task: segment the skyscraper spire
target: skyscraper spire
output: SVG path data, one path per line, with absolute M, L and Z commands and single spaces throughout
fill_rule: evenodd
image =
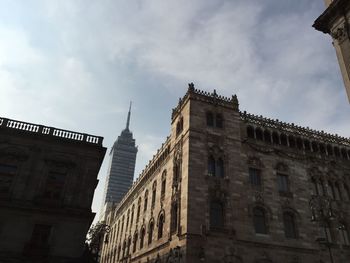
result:
M 129 130 L 130 118 L 131 113 L 131 109 L 132 101 L 130 101 L 129 110 L 127 120 L 126 126 L 126 130 Z

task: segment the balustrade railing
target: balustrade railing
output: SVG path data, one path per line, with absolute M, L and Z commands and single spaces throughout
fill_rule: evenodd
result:
M 86 134 L 60 129 L 52 127 L 23 122 L 0 117 L 0 129 L 8 129 L 19 130 L 25 132 L 46 135 L 61 138 L 74 141 L 79 141 L 91 144 L 102 145 L 103 137 Z

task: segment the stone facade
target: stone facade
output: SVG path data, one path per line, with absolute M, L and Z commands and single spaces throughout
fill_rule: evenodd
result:
M 40 125 L 0 118 L 0 262 L 48 262 L 52 263 L 75 262 L 82 256 L 87 231 L 95 215 L 91 210 L 93 195 L 98 182 L 97 177 L 106 149 L 102 145 L 103 138 Z
M 316 29 L 324 33 L 331 35 L 336 52 L 343 79 L 347 93 L 349 101 L 350 101 L 350 21 L 350 1 L 346 0 L 325 0 L 325 2 L 327 9 L 318 17 L 313 26 Z
M 202 92 L 190 84 L 187 92 L 172 113 L 171 134 L 146 167 L 119 205 L 106 218 L 112 230 L 105 237 L 106 242 L 102 249 L 101 263 L 124 262 L 185 262 L 189 263 L 204 262 L 214 263 L 229 262 L 286 262 L 290 263 L 313 262 L 330 262 L 329 249 L 335 262 L 346 262 L 350 257 L 349 234 L 347 230 L 350 223 L 350 143 L 349 139 L 246 113 L 240 112 L 237 97 L 226 98 L 214 93 Z M 310 208 L 310 201 L 328 199 L 331 208 L 322 218 Z M 325 229 L 328 238 L 323 234 Z

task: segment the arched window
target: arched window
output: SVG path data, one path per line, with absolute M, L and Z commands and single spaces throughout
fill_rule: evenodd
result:
M 156 199 L 156 191 L 157 185 L 156 180 L 153 184 L 152 189 L 152 200 L 151 207 L 154 208 Z
M 130 209 L 127 211 L 127 215 L 126 226 L 126 232 L 128 229 L 129 223 Z
M 264 133 L 264 141 L 268 143 L 271 143 L 271 133 L 267 130 L 265 130 Z
M 136 218 L 136 222 L 139 222 L 140 213 L 141 207 L 141 196 L 138 200 L 137 214 Z
M 255 207 L 253 211 L 253 218 L 255 230 L 256 233 L 265 234 L 267 234 L 267 230 L 266 219 L 265 211 L 264 209 L 259 207 Z
M 221 114 L 216 114 L 216 127 L 218 128 L 222 128 L 223 126 L 223 118 Z
M 224 178 L 224 163 L 222 159 L 223 158 L 219 158 L 217 161 L 217 173 L 219 177 Z
M 208 158 L 208 175 L 211 176 L 215 176 L 216 174 L 216 165 L 214 157 L 210 155 Z
M 279 192 L 285 192 L 283 193 L 289 192 L 289 182 L 288 175 L 279 173 L 277 174 L 278 184 L 278 188 Z
M 171 211 L 171 233 L 172 233 L 176 232 L 178 223 L 178 205 L 176 202 L 172 204 Z
M 118 250 L 117 255 L 117 260 L 121 259 L 120 258 L 121 247 L 119 244 L 118 248 L 117 252 Z
M 322 143 L 320 144 L 319 145 L 319 150 L 322 155 L 325 155 L 326 153 L 326 148 L 324 144 Z
M 254 133 L 254 128 L 251 126 L 247 126 L 247 137 L 250 138 L 255 138 Z
M 286 134 L 281 133 L 283 134 L 280 135 L 281 145 L 286 146 L 287 146 L 287 138 Z
M 297 238 L 297 231 L 296 227 L 295 218 L 294 214 L 290 212 L 284 212 L 283 215 L 284 228 L 285 236 L 288 238 Z
M 154 228 L 154 224 L 153 220 L 152 220 L 149 225 L 148 238 L 148 244 L 151 244 L 152 243 L 153 235 Z
M 131 222 L 130 220 L 131 227 L 133 225 L 134 213 L 134 209 L 135 205 L 133 203 L 131 213 Z
M 211 201 L 210 206 L 210 227 L 215 229 L 216 228 L 223 228 L 224 226 L 224 207 L 222 203 L 223 202 L 218 201 L 214 200 L 216 201 Z
M 129 237 L 127 247 L 127 253 L 126 254 L 127 256 L 130 255 L 131 240 L 131 237 Z
M 144 211 L 148 210 L 147 209 L 148 203 L 148 190 L 146 190 L 144 200 Z
M 174 167 L 173 171 L 174 171 L 173 181 L 173 185 L 177 185 L 178 181 L 179 181 L 180 173 L 180 163 L 178 160 L 175 164 L 174 162 Z
M 256 128 L 256 139 L 262 141 L 263 139 L 263 130 L 262 132 L 261 128 L 257 127 L 259 128 Z
M 261 187 L 262 185 L 261 175 L 261 171 L 259 169 L 253 168 L 249 168 L 249 177 L 250 183 L 252 186 Z
M 158 229 L 158 239 L 162 238 L 163 237 L 163 233 L 164 219 L 164 215 L 163 213 L 159 216 Z
M 166 171 L 164 170 L 162 174 L 162 178 L 161 191 L 161 199 L 163 199 L 165 195 L 166 187 Z
M 183 128 L 183 117 L 180 117 L 179 121 L 177 122 L 176 129 L 176 136 L 177 136 L 182 132 Z
M 277 144 L 276 145 L 280 144 L 279 140 L 279 136 L 277 132 L 273 132 L 272 134 L 272 138 L 273 144 Z
M 138 234 L 137 231 L 134 235 L 133 246 L 133 253 L 135 253 L 137 246 Z
M 145 229 L 146 228 L 142 227 L 140 235 L 140 249 L 142 249 L 144 244 L 145 230 Z
M 207 126 L 212 127 L 214 126 L 214 118 L 212 113 L 211 112 L 207 112 L 206 114 Z

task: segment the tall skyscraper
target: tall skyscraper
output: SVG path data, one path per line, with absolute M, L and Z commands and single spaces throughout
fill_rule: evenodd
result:
M 108 207 L 108 203 L 119 203 L 123 197 L 127 192 L 132 185 L 135 167 L 136 156 L 137 152 L 137 148 L 135 145 L 135 140 L 132 133 L 129 129 L 131 110 L 131 102 L 128 113 L 126 127 L 121 133 L 118 137 L 110 151 L 110 162 L 108 170 L 107 178 L 105 186 L 103 203 L 103 207 Z

